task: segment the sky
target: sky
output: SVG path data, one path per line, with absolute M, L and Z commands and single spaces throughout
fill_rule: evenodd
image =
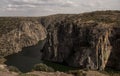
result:
M 86 12 L 96 11 L 105 10 L 120 10 L 120 0 L 0 0 L 0 16 L 42 16 L 54 14 L 76 14 Z

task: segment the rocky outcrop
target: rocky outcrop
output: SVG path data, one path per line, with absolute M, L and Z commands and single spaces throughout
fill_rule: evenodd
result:
M 43 26 L 38 23 L 29 21 L 20 21 L 20 24 L 18 25 L 13 25 L 17 27 L 16 28 L 5 34 L 0 37 L 0 55 L 2 56 L 6 56 L 11 54 L 18 53 L 20 51 L 22 51 L 22 48 L 25 47 L 33 46 L 37 44 L 40 40 L 44 40 L 46 37 L 46 30 Z M 9 29 L 9 26 L 8 27 Z
M 118 17 L 120 16 L 120 12 L 116 13 L 116 15 L 112 15 L 108 12 L 104 12 L 103 14 L 99 12 L 100 13 L 92 13 L 72 16 L 65 19 L 61 21 L 59 21 L 52 25 L 53 24 L 47 25 L 47 27 L 46 28 L 48 33 L 47 36 L 47 42 L 43 50 L 43 59 L 56 62 L 64 63 L 71 66 L 76 67 L 87 68 L 92 69 L 96 69 L 103 70 L 108 64 L 108 58 L 110 63 L 114 63 L 112 62 L 114 61 L 110 60 L 111 58 L 115 59 L 114 58 L 113 56 L 109 59 L 110 54 L 114 54 L 115 57 L 117 55 L 115 54 L 119 51 L 117 48 L 117 52 L 115 53 L 115 49 L 112 44 L 113 43 L 116 31 L 114 28 L 115 27 L 120 25 L 118 24 L 120 19 Z M 115 46 L 119 44 L 119 39 L 117 39 Z M 116 60 L 118 64 L 115 64 L 119 66 L 119 61 L 118 59 Z M 120 29 L 118 27 L 116 28 L 120 30 Z M 116 57 L 117 59 L 119 56 Z M 45 26 L 44 23 L 43 25 Z M 113 32 L 114 29 L 114 34 Z
M 119 27 L 115 27 L 117 26 L 113 27 L 112 34 L 111 38 L 110 36 L 110 41 L 112 48 L 112 49 L 108 62 L 106 66 L 111 67 L 111 69 L 113 69 L 120 70 L 120 58 L 119 60 L 120 56 L 120 27 L 118 26 Z
M 85 23 L 87 24 L 82 23 L 78 25 L 75 25 L 74 23 L 72 24 L 65 24 L 61 25 L 53 30 L 49 31 L 48 34 L 47 39 L 48 37 L 48 41 L 45 46 L 43 50 L 45 56 L 42 58 L 49 60 L 51 60 L 57 62 L 65 62 L 69 65 L 76 67 L 81 67 L 85 68 L 88 67 L 92 69 L 104 69 L 110 54 L 111 50 L 111 45 L 108 39 L 111 33 L 109 27 L 108 29 L 103 27 L 103 29 L 101 25 L 102 24 L 99 24 L 91 25 L 95 23 Z M 89 27 L 83 27 L 80 25 L 89 25 Z M 102 25 L 104 25 L 103 23 Z M 99 28 L 100 27 L 102 28 Z

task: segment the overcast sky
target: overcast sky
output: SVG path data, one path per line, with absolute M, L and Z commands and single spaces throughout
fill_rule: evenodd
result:
M 53 14 L 64 13 L 79 13 L 92 11 L 103 10 L 120 10 L 120 0 L 0 0 L 0 16 L 40 16 Z

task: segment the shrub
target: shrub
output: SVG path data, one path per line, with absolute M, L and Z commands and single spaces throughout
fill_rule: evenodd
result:
M 18 72 L 16 73 L 21 73 L 21 72 L 17 67 L 13 66 L 8 66 L 9 71 Z
M 33 70 L 39 71 L 52 72 L 54 71 L 54 69 L 50 67 L 46 66 L 48 65 L 42 63 L 34 65 Z
M 1 57 L 0 58 L 0 64 L 2 64 L 7 60 L 5 58 Z

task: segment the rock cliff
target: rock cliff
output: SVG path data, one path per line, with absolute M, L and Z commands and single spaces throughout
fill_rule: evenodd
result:
M 46 33 L 47 35 L 46 29 L 40 24 L 36 22 L 26 21 L 19 20 L 17 24 L 11 25 L 10 24 L 12 23 L 11 19 L 9 22 L 11 22 L 7 24 L 9 25 L 6 24 L 5 23 L 9 20 L 5 20 L 4 19 L 4 24 L 1 24 L 1 27 L 0 25 L 2 32 L 1 30 L 0 45 L 0 56 L 7 56 L 11 54 L 18 53 L 20 51 L 22 51 L 22 48 L 25 47 L 33 46 L 37 44 L 40 40 L 44 40 L 46 37 Z M 3 32 L 6 31 L 8 32 L 2 33 L 3 30 Z M 2 23 L 3 20 L 1 20 L 1 23 Z M 2 29 L 3 28 L 5 29 Z
M 0 27 L 1 30 L 5 30 L 4 32 L 0 32 L 0 55 L 2 56 L 6 56 L 15 53 L 22 50 L 23 47 L 33 46 L 37 44 L 40 40 L 45 40 L 46 38 L 46 43 L 41 51 L 43 60 L 53 61 L 55 62 L 64 63 L 70 66 L 77 67 L 93 69 L 104 70 L 105 67 L 108 66 L 112 68 L 120 69 L 120 62 L 119 58 L 120 50 L 119 45 L 120 47 L 120 11 L 96 11 L 98 12 L 85 13 L 81 14 L 63 15 L 61 14 L 42 17 L 30 18 L 5 18 L 8 22 L 9 21 L 12 21 L 12 22 L 11 26 L 9 23 L 4 26 L 4 27 Z M 4 18 L 2 18 L 0 18 L 1 25 L 4 25 Z M 18 24 L 13 24 L 16 22 L 11 20 L 17 20 Z M 10 26 L 6 28 L 6 26 L 10 25 Z M 32 50 L 35 52 L 37 51 Z
M 76 67 L 86 68 L 93 69 L 103 70 L 106 66 L 107 63 L 107 66 L 115 67 L 112 65 L 117 65 L 117 68 L 120 64 L 119 65 L 118 54 L 120 54 L 119 49 L 120 48 L 115 49 L 116 46 L 119 46 L 119 41 L 120 35 L 117 33 L 120 33 L 120 29 L 119 25 L 120 19 L 120 12 L 113 12 L 108 11 L 104 12 L 98 12 L 86 13 L 78 15 L 69 15 L 64 19 L 58 20 L 57 22 L 57 17 L 55 22 L 54 20 L 54 24 L 47 24 L 47 27 L 43 22 L 43 24 L 46 28 L 48 32 L 47 37 L 47 42 L 42 51 L 43 51 L 43 59 L 56 62 L 65 63 L 68 65 Z M 113 62 L 113 59 L 115 59 L 116 63 Z M 109 58 L 109 62 L 108 60 Z

